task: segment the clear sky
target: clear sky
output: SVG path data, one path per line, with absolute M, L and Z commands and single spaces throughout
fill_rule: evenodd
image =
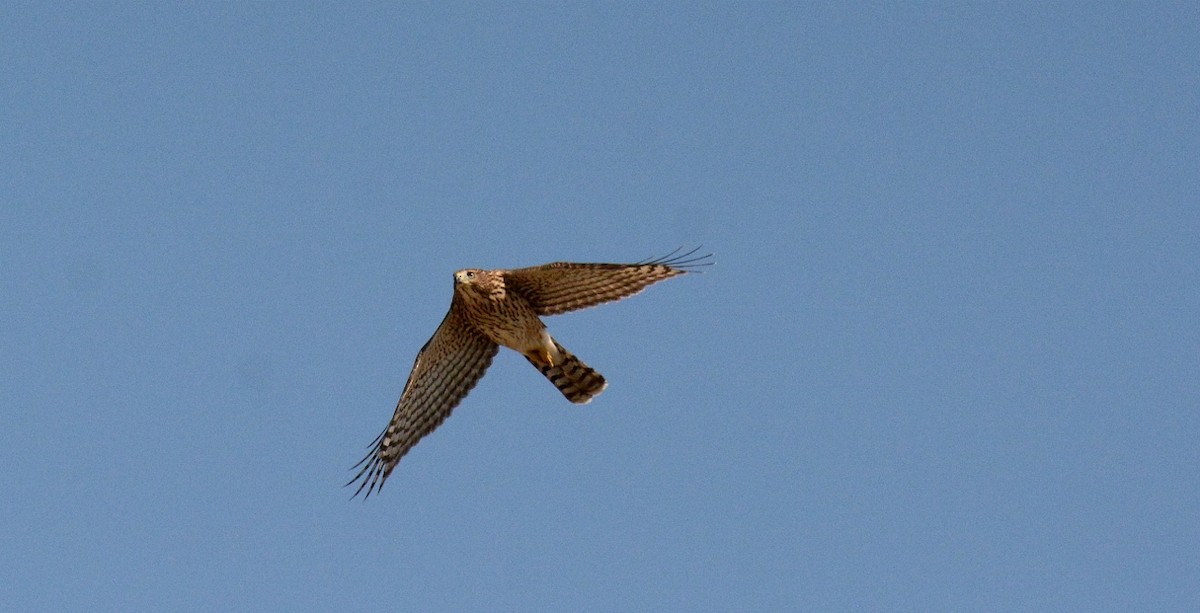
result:
M 564 3 L 99 3 L 0 6 L 0 600 L 6 610 L 174 611 L 563 610 L 1197 611 L 1200 602 L 1200 13 L 1193 3 L 1066 4 Z M 655 286 L 627 301 L 546 320 L 558 339 L 609 378 L 609 390 L 585 408 L 570 404 L 518 355 L 506 350 L 450 420 L 406 457 L 379 496 L 353 502 L 341 483 L 390 416 L 416 353 L 448 309 L 454 269 L 518 267 L 558 260 L 633 261 L 695 244 L 717 253 L 713 268 Z

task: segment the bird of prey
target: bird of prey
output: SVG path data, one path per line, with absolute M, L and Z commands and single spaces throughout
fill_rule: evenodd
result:
M 607 387 L 606 379 L 554 340 L 538 316 L 555 315 L 635 295 L 651 284 L 711 264 L 711 254 L 696 256 L 697 249 L 680 254 L 678 249 L 664 257 L 631 264 L 557 262 L 533 267 L 509 270 L 462 269 L 454 273 L 454 289 L 450 309 L 437 330 L 418 353 L 394 413 L 385 430 L 369 445 L 369 452 L 354 468 L 362 467 L 348 485 L 361 481 L 355 496 L 365 491 L 366 498 L 379 489 L 405 454 L 422 438 L 439 426 L 482 377 L 502 344 L 520 353 L 572 403 L 585 404 Z

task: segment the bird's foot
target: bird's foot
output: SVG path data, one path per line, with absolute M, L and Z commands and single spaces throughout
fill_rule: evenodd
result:
M 527 357 L 536 364 L 543 365 L 550 367 L 554 366 L 552 355 L 549 351 L 544 348 L 537 348 L 526 353 Z

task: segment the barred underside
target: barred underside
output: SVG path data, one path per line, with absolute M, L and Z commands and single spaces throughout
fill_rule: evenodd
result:
M 528 360 L 572 403 L 585 404 L 598 395 L 607 387 L 607 383 L 603 376 L 576 357 L 555 341 L 555 345 L 561 356 L 558 363 L 553 366 L 537 362 L 527 356 Z

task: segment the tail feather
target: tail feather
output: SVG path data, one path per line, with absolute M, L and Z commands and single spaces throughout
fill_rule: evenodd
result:
M 554 341 L 559 354 L 552 366 L 525 356 L 571 403 L 585 404 L 598 395 L 608 386 L 604 377 L 561 346 L 558 342 Z

